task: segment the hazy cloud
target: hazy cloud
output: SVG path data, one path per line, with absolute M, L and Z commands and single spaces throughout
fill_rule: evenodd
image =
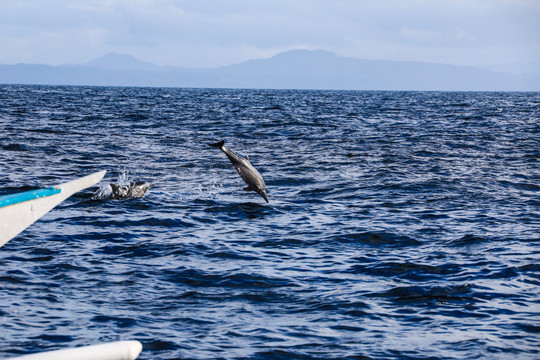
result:
M 110 52 L 131 54 L 143 60 L 165 65 L 198 67 L 226 65 L 251 58 L 268 57 L 278 52 L 295 48 L 328 50 L 344 56 L 373 59 L 412 60 L 515 70 L 531 70 L 540 65 L 540 24 L 540 2 L 533 0 L 380 0 L 260 0 L 96 0 L 92 1 L 64 0 L 0 0 L 0 63 L 83 63 Z

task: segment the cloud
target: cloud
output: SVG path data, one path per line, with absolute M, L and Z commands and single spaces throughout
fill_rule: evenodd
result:
M 89 1 L 55 0 L 0 1 L 0 63 L 34 62 L 55 64 L 85 62 L 109 52 L 128 53 L 144 60 L 162 64 L 190 66 L 219 66 L 259 57 L 267 57 L 281 51 L 297 48 L 329 50 L 345 56 L 399 60 L 413 60 L 493 67 L 534 61 L 540 59 L 540 47 L 535 35 L 540 34 L 540 7 L 536 1 L 520 0 L 380 0 L 259 0 L 99 0 Z

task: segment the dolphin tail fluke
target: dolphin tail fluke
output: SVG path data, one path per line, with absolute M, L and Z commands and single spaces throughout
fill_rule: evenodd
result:
M 217 143 L 211 144 L 207 144 L 212 147 L 219 148 L 223 147 L 224 143 L 223 139 L 222 141 L 221 141 Z

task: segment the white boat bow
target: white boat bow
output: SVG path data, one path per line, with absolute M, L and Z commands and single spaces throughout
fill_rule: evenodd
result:
M 43 189 L 17 194 L 8 195 L 0 197 L 0 247 L 16 236 L 25 229 L 56 206 L 75 193 L 97 184 L 104 176 L 107 171 L 101 171 L 47 189 Z

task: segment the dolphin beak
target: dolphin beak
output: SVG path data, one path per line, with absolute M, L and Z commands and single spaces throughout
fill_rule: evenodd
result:
M 263 192 L 262 196 L 266 202 L 267 203 L 269 203 L 269 201 L 265 192 L 264 194 Z

